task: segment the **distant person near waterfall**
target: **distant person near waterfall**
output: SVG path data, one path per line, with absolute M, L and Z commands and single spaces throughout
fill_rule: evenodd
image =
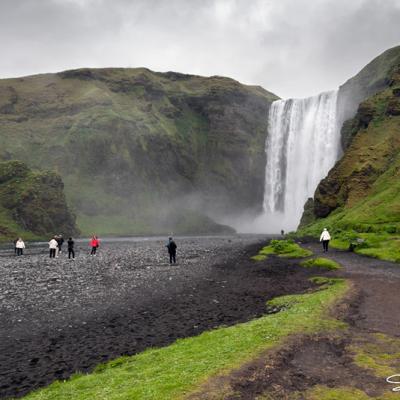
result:
M 15 245 L 17 251 L 16 255 L 19 256 L 23 255 L 23 251 L 25 248 L 25 244 L 21 238 L 18 238 L 18 239 Z
M 67 242 L 68 250 L 68 259 L 71 259 L 71 255 L 73 260 L 75 259 L 74 242 L 74 240 L 70 237 Z
M 331 239 L 331 237 L 327 229 L 328 228 L 324 228 L 322 233 L 321 234 L 320 238 L 320 242 L 322 242 L 324 252 L 328 252 L 328 248 L 329 242 Z
M 166 247 L 167 247 L 170 259 L 170 264 L 172 264 L 172 261 L 175 265 L 176 261 L 176 252 L 177 246 L 175 242 L 172 237 L 169 237 L 168 243 L 167 243 Z
M 56 256 L 57 255 L 62 253 L 62 246 L 64 242 L 63 236 L 61 234 L 57 236 L 56 235 L 56 240 L 58 245 L 57 248 L 57 252 Z
M 98 237 L 94 235 L 93 235 L 90 242 L 91 252 L 90 254 L 91 256 L 95 256 L 100 243 Z
M 56 253 L 58 249 L 58 243 L 56 239 L 56 237 L 55 237 L 51 239 L 48 244 L 49 244 L 49 256 L 50 258 L 54 258 L 56 257 Z

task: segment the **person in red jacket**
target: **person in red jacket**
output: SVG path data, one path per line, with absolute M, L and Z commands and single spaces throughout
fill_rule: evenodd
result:
M 99 247 L 99 241 L 97 237 L 98 236 L 92 236 L 90 243 L 91 248 L 91 252 L 90 255 L 96 255 L 97 248 Z

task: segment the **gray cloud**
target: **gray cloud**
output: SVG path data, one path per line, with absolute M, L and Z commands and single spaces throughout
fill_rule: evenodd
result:
M 2 55 L 0 66 L 0 77 L 10 77 L 82 67 L 102 67 L 111 66 L 134 67 L 143 66 L 160 71 L 172 70 L 203 75 L 226 75 L 250 84 L 259 84 L 283 97 L 302 97 L 335 88 L 353 75 L 369 61 L 387 48 L 400 44 L 400 2 L 395 0 L 264 0 L 168 0 L 1 0 L 0 5 L 0 27 Z

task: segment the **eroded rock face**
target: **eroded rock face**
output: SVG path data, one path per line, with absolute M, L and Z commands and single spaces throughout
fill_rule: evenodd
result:
M 18 161 L 10 161 L 0 163 L 0 209 L 4 209 L 8 217 L 14 221 L 22 229 L 33 233 L 41 237 L 50 236 L 55 234 L 74 235 L 78 233 L 75 223 L 75 218 L 68 209 L 63 191 L 64 186 L 60 176 L 53 172 L 32 172 L 25 164 Z M 15 229 L 8 227 L 6 222 L 0 220 L 0 223 L 3 227 L 3 232 L 9 236 L 18 234 Z

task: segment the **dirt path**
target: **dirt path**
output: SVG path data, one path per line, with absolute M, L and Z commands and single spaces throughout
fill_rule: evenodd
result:
M 352 283 L 353 289 L 340 309 L 339 318 L 343 319 L 349 324 L 349 328 L 343 331 L 320 335 L 294 337 L 280 349 L 263 355 L 228 376 L 220 376 L 207 383 L 204 389 L 189 399 L 264 399 L 273 400 L 326 399 L 361 399 L 372 398 L 381 399 L 390 394 L 395 385 L 386 382 L 386 377 L 400 372 L 400 265 L 361 256 L 353 253 L 331 250 L 324 255 L 319 244 L 305 244 L 302 246 L 312 250 L 315 255 L 329 258 L 341 263 L 343 269 L 330 275 L 348 278 Z M 361 394 L 368 397 L 355 397 Z
M 70 261 L 63 255 L 58 259 L 49 260 L 46 252 L 42 253 L 36 248 L 29 256 L 17 258 L 3 254 L 0 260 L 0 398 L 22 395 L 34 389 L 48 384 L 56 379 L 67 379 L 74 371 L 89 371 L 98 364 L 125 354 L 133 354 L 150 347 L 167 345 L 179 338 L 192 336 L 221 325 L 229 325 L 255 318 L 266 313 L 265 301 L 274 297 L 289 293 L 300 293 L 312 286 L 308 279 L 311 272 L 297 268 L 283 260 L 273 265 L 253 263 L 249 258 L 258 251 L 261 241 L 259 237 L 238 236 L 227 238 L 178 238 L 178 265 L 169 266 L 164 241 L 153 239 L 141 242 L 104 242 L 97 257 L 88 257 L 86 248 L 80 247 L 76 261 Z

